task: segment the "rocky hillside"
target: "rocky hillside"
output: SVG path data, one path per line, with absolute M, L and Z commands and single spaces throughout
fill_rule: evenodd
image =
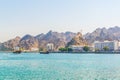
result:
M 19 37 L 15 37 L 17 38 L 12 39 L 0 44 L 0 50 L 10 50 L 14 48 L 14 47 L 19 45 L 19 42 L 21 38 Z
M 61 47 L 65 47 L 65 46 L 75 35 L 76 34 L 71 32 L 61 33 L 49 31 L 47 34 L 41 34 L 35 37 L 37 40 L 38 38 L 39 44 L 40 49 L 41 48 L 45 48 L 46 46 L 46 44 L 51 43 L 53 43 L 56 50 L 60 48 Z
M 94 31 L 91 33 L 87 33 L 85 36 L 84 34 L 85 39 L 90 43 L 94 43 L 92 42 L 97 41 L 112 40 L 120 40 L 120 27 L 116 26 L 108 29 L 106 28 L 98 28 Z
M 77 34 L 70 42 L 68 42 L 67 46 L 74 45 L 84 46 L 88 45 L 87 41 L 83 38 L 82 34 L 80 32 L 78 33 Z
M 34 36 L 29 35 L 25 35 L 19 42 L 19 46 L 23 48 L 23 49 L 30 50 L 33 48 L 38 48 L 39 44 L 37 39 L 35 38 L 34 37 Z
M 10 49 L 12 49 L 17 46 L 19 46 L 24 49 L 29 50 L 31 50 L 33 48 L 46 48 L 46 45 L 49 43 L 53 43 L 56 50 L 60 48 L 61 47 L 65 47 L 65 46 L 67 43 L 68 42 L 77 34 L 70 32 L 61 33 L 50 31 L 48 33 L 44 34 L 43 33 L 36 36 L 26 35 L 25 36 L 21 38 L 17 37 L 14 39 L 12 39 L 1 44 L 0 46 L 0 50 L 7 49 L 5 48 Z
M 36 36 L 26 35 L 24 37 L 20 38 L 21 37 L 17 37 L 13 39 L 12 39 L 0 44 L 0 50 L 6 50 L 13 49 L 13 47 L 19 46 L 25 49 L 29 49 L 30 50 L 32 48 L 46 48 L 46 44 L 51 43 L 53 43 L 56 50 L 60 48 L 61 47 L 65 47 L 67 44 L 67 46 L 72 45 L 84 45 L 93 43 L 95 41 L 113 40 L 120 40 L 120 27 L 119 27 L 115 26 L 117 27 L 107 28 L 109 29 L 105 28 L 98 28 L 94 31 L 92 33 L 88 33 L 83 36 L 81 35 L 83 34 L 79 33 L 76 36 L 76 33 L 70 32 L 61 33 L 50 31 L 48 33 L 44 34 L 43 33 Z

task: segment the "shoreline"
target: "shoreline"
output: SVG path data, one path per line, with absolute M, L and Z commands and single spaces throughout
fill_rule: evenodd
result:
M 52 51 L 54 52 L 49 52 L 49 54 L 53 53 L 56 54 L 54 53 L 58 54 L 56 53 L 65 54 L 120 54 L 120 50 L 119 52 L 117 51 L 118 52 L 113 51 L 115 52 L 108 51 L 104 52 L 64 52 L 56 51 Z M 32 51 L 30 52 L 20 52 L 23 53 L 41 53 L 37 51 Z M 0 51 L 0 53 L 14 53 L 11 51 Z
M 68 54 L 120 54 L 120 52 L 48 52 L 51 53 L 62 53 L 65 54 L 63 53 Z

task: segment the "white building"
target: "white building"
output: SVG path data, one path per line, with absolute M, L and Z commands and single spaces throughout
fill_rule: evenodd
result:
M 70 47 L 73 51 L 78 52 L 79 51 L 83 51 L 83 46 L 75 45 L 71 45 Z
M 118 41 L 106 41 L 102 42 L 96 41 L 94 44 L 95 49 L 97 49 L 101 51 L 104 51 L 104 47 L 108 47 L 109 49 L 109 51 L 113 51 L 118 50 L 119 46 L 119 45 Z
M 18 51 L 19 49 L 20 51 L 20 47 L 14 47 L 14 50 Z
M 94 44 L 88 46 L 90 50 L 91 51 L 95 51 Z
M 47 49 L 47 51 L 54 51 L 54 44 L 52 43 L 48 43 L 46 47 Z
M 31 51 L 39 51 L 39 48 L 36 48 L 34 47 L 29 50 Z

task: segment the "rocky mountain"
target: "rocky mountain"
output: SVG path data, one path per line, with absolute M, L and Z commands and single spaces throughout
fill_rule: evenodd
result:
M 19 45 L 19 42 L 21 38 L 17 36 L 16 38 L 12 39 L 0 44 L 0 50 L 10 50 Z
M 41 34 L 38 36 L 35 37 L 38 39 L 39 43 L 39 47 L 44 48 L 45 48 L 48 43 L 53 43 L 56 50 L 60 48 L 61 47 L 65 47 L 68 41 L 70 41 L 75 35 L 76 34 L 71 32 L 61 33 L 49 31 L 47 34 Z
M 70 46 L 68 45 L 86 45 L 88 41 L 88 44 L 90 44 L 94 42 L 95 41 L 113 40 L 120 40 L 120 27 L 116 26 L 115 27 L 107 28 L 109 29 L 105 28 L 98 28 L 94 31 L 92 33 L 88 33 L 83 36 L 81 35 L 83 34 L 79 33 L 76 36 L 76 33 L 70 32 L 61 33 L 50 31 L 48 33 L 44 34 L 43 33 L 36 36 L 26 35 L 23 37 L 22 38 L 18 37 L 15 38 L 7 41 L 3 43 L 0 43 L 0 50 L 10 50 L 17 46 L 19 46 L 25 49 L 28 49 L 29 50 L 33 48 L 46 48 L 46 45 L 49 43 L 53 43 L 56 50 L 61 47 L 65 47 L 66 45 Z
M 115 40 L 120 40 L 120 27 L 116 26 L 115 27 L 107 28 L 109 29 L 105 28 L 98 28 L 94 31 L 92 33 L 88 33 L 84 35 L 85 39 L 90 43 L 93 43 L 95 41 L 99 41 L 110 40 L 108 41 Z
M 33 48 L 38 48 L 39 44 L 37 39 L 35 38 L 34 37 L 34 36 L 29 35 L 25 35 L 19 42 L 19 46 L 26 50 L 31 50 Z
M 49 43 L 53 43 L 56 51 L 58 49 L 61 47 L 65 47 L 66 45 L 76 34 L 71 32 L 60 33 L 51 31 L 47 32 L 49 33 L 43 34 L 43 33 L 36 36 L 32 36 L 28 34 L 24 36 L 21 38 L 17 37 L 14 39 L 12 39 L 1 44 L 0 46 L 0 50 L 7 49 L 12 49 L 17 46 L 18 46 L 26 50 L 30 50 L 34 48 L 46 48 L 46 45 Z
M 66 42 L 66 43 L 70 42 L 72 38 L 76 35 L 76 33 L 68 32 L 62 34 L 65 36 Z
M 74 38 L 71 38 L 73 39 L 69 42 L 68 42 L 67 46 L 74 45 L 84 46 L 88 45 L 87 41 L 83 38 L 82 34 L 80 32 L 78 33 L 77 34 Z

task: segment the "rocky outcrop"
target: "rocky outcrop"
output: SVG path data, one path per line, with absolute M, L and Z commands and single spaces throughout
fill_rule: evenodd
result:
M 88 45 L 87 41 L 83 38 L 82 34 L 80 32 L 78 33 L 77 34 L 70 42 L 68 42 L 67 46 L 73 45 L 80 46 L 84 46 Z

